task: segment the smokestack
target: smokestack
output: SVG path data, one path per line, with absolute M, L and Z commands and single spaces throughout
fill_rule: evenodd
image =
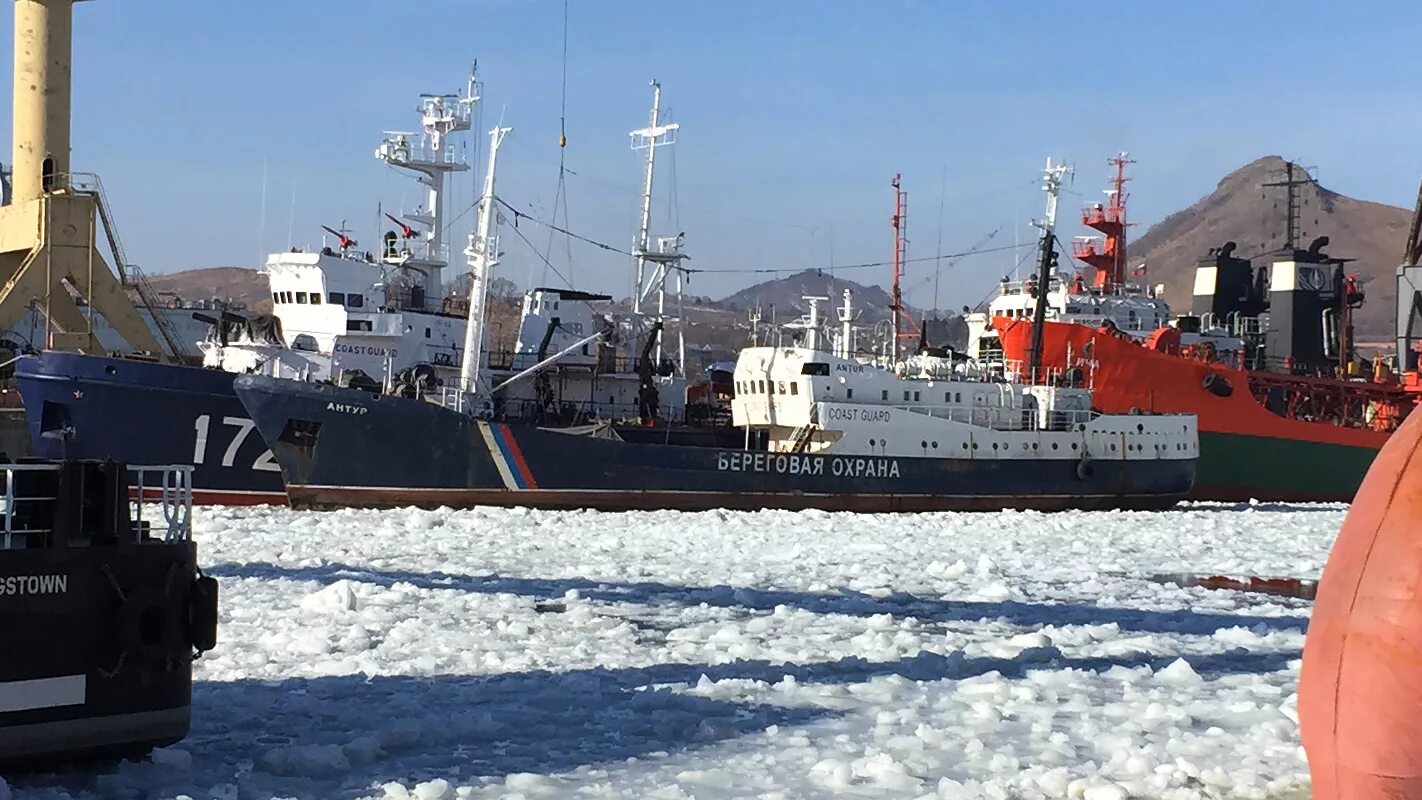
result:
M 71 72 L 73 3 L 81 0 L 14 0 L 13 199 L 18 203 L 35 199 L 55 187 L 56 176 L 67 176 L 70 170 Z

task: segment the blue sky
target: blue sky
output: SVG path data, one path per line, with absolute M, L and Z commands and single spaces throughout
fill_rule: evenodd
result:
M 716 269 L 793 268 L 883 260 L 891 253 L 891 176 L 900 171 L 909 194 L 911 256 L 957 251 L 1001 227 L 994 243 L 1029 241 L 1042 198 L 1033 180 L 1048 154 L 1076 163 L 1078 173 L 1064 204 L 1067 236 L 1075 207 L 1100 197 L 1109 155 L 1125 149 L 1135 157 L 1132 218 L 1146 225 L 1206 194 L 1223 174 L 1263 154 L 1281 154 L 1316 166 L 1325 185 L 1353 196 L 1410 207 L 1422 168 L 1422 98 L 1414 63 L 1422 16 L 1409 2 L 1174 2 L 1062 3 L 801 0 L 635 3 L 612 0 L 570 0 L 567 106 L 569 225 L 581 234 L 627 248 L 633 238 L 640 167 L 626 132 L 645 123 L 652 76 L 664 85 L 664 105 L 683 127 L 678 145 L 659 162 L 657 230 L 685 231 L 696 274 L 688 290 L 718 296 L 765 277 Z M 500 158 L 500 195 L 516 205 L 546 216 L 556 190 L 563 0 L 261 0 L 245 3 L 97 0 L 76 8 L 74 169 L 102 174 L 131 260 L 154 272 L 201 266 L 256 266 L 265 251 L 319 242 L 321 225 L 347 219 L 364 243 L 375 244 L 375 209 L 418 203 L 413 187 L 371 157 L 383 129 L 410 129 L 418 93 L 458 89 L 475 57 L 485 82 L 484 129 L 501 117 L 516 129 Z M 943 266 L 938 303 L 947 309 L 980 300 L 1016 258 L 997 252 Z M 559 241 L 552 262 L 580 288 L 627 293 L 629 260 L 573 244 L 571 265 Z M 501 272 L 518 283 L 560 283 L 510 231 Z M 933 305 L 933 262 L 910 265 L 909 301 Z M 475 195 L 472 176 L 463 177 L 450 200 L 457 212 Z M 888 270 L 844 271 L 863 282 L 885 282 Z M 467 233 L 470 214 L 453 226 L 457 242 Z M 524 229 L 542 248 L 548 234 Z M 465 136 L 482 153 L 487 137 Z

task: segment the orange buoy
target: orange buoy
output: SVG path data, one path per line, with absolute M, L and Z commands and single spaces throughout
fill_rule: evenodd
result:
M 1422 414 L 1413 414 L 1383 447 L 1359 489 L 1320 580 L 1305 645 L 1299 691 L 1300 729 L 1317 800 L 1422 799 Z

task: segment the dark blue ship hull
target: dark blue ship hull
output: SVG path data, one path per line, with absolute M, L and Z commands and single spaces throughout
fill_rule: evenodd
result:
M 474 419 L 427 402 L 257 376 L 241 376 L 235 382 L 236 392 L 281 466 L 292 506 L 309 508 L 497 505 L 552 508 L 641 509 L 817 509 L 867 511 L 1168 508 L 1185 496 L 1194 481 L 1195 460 L 1096 461 L 1084 472 L 1075 460 L 938 458 L 783 454 L 703 446 L 651 443 Z
M 286 502 L 279 468 L 233 390 L 233 374 L 216 370 L 62 352 L 47 352 L 16 362 L 16 377 L 24 403 L 27 425 L 35 452 L 39 457 L 115 460 L 133 464 L 192 464 L 195 503 L 249 504 Z

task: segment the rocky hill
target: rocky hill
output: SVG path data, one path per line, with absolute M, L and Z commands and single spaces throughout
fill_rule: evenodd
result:
M 830 302 L 820 305 L 823 310 L 841 304 L 843 290 L 853 290 L 855 306 L 862 311 L 864 319 L 875 321 L 889 317 L 890 296 L 887 291 L 878 285 L 865 285 L 822 270 L 810 269 L 784 277 L 765 281 L 738 291 L 715 304 L 732 311 L 746 311 L 759 306 L 765 319 L 769 320 L 772 307 L 777 319 L 787 321 L 807 311 L 809 305 L 802 299 L 806 296 L 828 297 Z
M 1166 298 L 1174 310 L 1183 311 L 1189 307 L 1195 263 L 1210 248 L 1233 240 L 1244 257 L 1259 256 L 1281 246 L 1284 240 L 1286 205 L 1282 189 L 1260 186 L 1281 179 L 1286 162 L 1278 156 L 1257 159 L 1224 177 L 1210 195 L 1157 223 L 1129 245 L 1130 264 L 1147 263 L 1150 283 L 1166 285 Z M 1335 256 L 1357 259 L 1348 269 L 1361 277 L 1368 302 L 1354 319 L 1359 338 L 1366 341 L 1384 341 L 1392 335 L 1395 294 L 1395 268 L 1400 262 L 1411 212 L 1402 208 L 1356 199 L 1333 192 L 1314 181 L 1298 189 L 1302 201 L 1300 219 L 1302 247 L 1316 236 L 1327 235 L 1331 242 L 1325 251 Z
M 147 275 L 149 282 L 156 292 L 175 295 L 189 302 L 216 299 L 229 302 L 238 302 L 256 311 L 269 311 L 271 304 L 265 275 L 255 269 L 236 267 L 219 267 L 186 270 L 172 273 Z

